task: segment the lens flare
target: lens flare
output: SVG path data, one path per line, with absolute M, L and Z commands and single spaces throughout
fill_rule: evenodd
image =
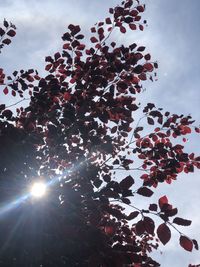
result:
M 31 194 L 34 198 L 35 197 L 39 198 L 45 195 L 46 191 L 46 186 L 45 184 L 41 182 L 36 182 L 38 183 L 34 183 L 31 189 Z

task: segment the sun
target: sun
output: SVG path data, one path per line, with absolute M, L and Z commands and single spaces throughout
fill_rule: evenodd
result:
M 42 182 L 37 182 L 33 184 L 31 188 L 31 195 L 34 197 L 39 198 L 44 196 L 46 192 L 46 185 Z

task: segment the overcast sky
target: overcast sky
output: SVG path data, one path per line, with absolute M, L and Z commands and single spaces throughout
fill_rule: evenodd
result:
M 144 96 L 144 101 L 153 102 L 158 106 L 178 114 L 182 113 L 186 115 L 191 114 L 196 120 L 198 126 L 200 122 L 200 92 L 199 88 L 200 80 L 200 51 L 199 47 L 200 37 L 200 15 L 199 17 L 200 4 L 200 0 L 143 0 L 146 4 L 146 11 L 143 16 L 148 22 L 148 26 L 144 32 L 135 33 L 131 32 L 123 41 L 130 43 L 136 42 L 147 47 L 153 58 L 159 62 L 158 78 L 157 82 L 147 84 Z M 75 1 L 63 0 L 0 0 L 0 17 L 2 21 L 5 18 L 13 22 L 18 28 L 17 35 L 12 44 L 4 49 L 1 55 L 1 67 L 5 68 L 8 73 L 18 69 L 22 69 L 33 68 L 41 70 L 44 65 L 44 56 L 54 53 L 61 47 L 62 43 L 60 38 L 66 30 L 69 23 L 80 24 L 85 32 L 97 21 L 106 17 L 108 7 L 113 6 L 119 2 L 115 0 L 79 0 Z M 179 216 L 194 220 L 191 227 L 183 229 L 184 233 L 196 238 L 200 241 L 200 223 L 199 219 L 200 209 L 199 205 L 200 199 L 200 175 L 198 172 L 193 175 L 186 176 L 182 175 L 174 185 L 170 186 L 162 186 L 157 196 L 165 194 L 169 195 L 170 201 L 179 207 Z M 161 263 L 161 267 L 179 267 L 188 266 L 189 263 L 200 263 L 199 252 L 190 253 L 182 250 L 178 245 L 177 235 L 169 244 L 166 248 L 160 247 L 163 253 L 156 256 Z M 193 150 L 200 154 L 199 138 L 195 137 L 192 142 L 187 144 L 189 150 Z M 1 92 L 0 97 L 0 102 L 5 101 Z M 14 99 L 9 99 L 10 104 L 14 102 Z

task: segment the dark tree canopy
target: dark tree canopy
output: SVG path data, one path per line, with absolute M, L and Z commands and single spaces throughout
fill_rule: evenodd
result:
M 160 242 L 165 245 L 170 241 L 172 227 L 180 233 L 179 245 L 188 251 L 198 248 L 197 241 L 179 231 L 178 226 L 189 226 L 192 221 L 179 217 L 177 208 L 173 206 L 165 195 L 152 204 L 151 198 L 155 190 L 159 190 L 159 183 L 173 184 L 181 173 L 193 173 L 195 168 L 200 169 L 200 157 L 186 151 L 184 145 L 191 132 L 199 133 L 200 129 L 194 126 L 191 116 L 177 115 L 166 112 L 150 103 L 144 106 L 138 103 L 138 95 L 143 92 L 142 84 L 147 80 L 153 81 L 156 77 L 157 64 L 146 51 L 144 46 L 118 44 L 118 40 L 111 39 L 113 30 L 121 34 L 137 30 L 143 31 L 146 23 L 141 17 L 146 7 L 137 1 L 125 0 L 117 7 L 109 9 L 109 16 L 90 29 L 90 40 L 86 39 L 79 25 L 70 24 L 62 37 L 63 43 L 63 50 L 45 58 L 47 77 L 41 77 L 34 69 L 15 71 L 9 76 L 5 75 L 4 70 L 0 68 L 0 83 L 3 93 L 22 100 L 30 98 L 29 104 L 15 110 L 15 106 L 0 105 L 0 198 L 1 202 L 0 217 L 0 266 L 35 267 L 87 266 L 92 267 L 120 267 L 124 266 L 145 267 L 161 266 L 151 256 L 151 251 L 157 249 Z M 24 196 L 33 181 L 39 181 L 48 183 L 47 196 L 39 200 Z M 10 44 L 16 33 L 16 27 L 5 20 L 0 30 L 1 41 L 0 48 Z M 148 206 L 141 209 L 133 205 L 135 195 L 145 198 L 150 198 Z M 139 121 L 137 113 L 141 115 Z

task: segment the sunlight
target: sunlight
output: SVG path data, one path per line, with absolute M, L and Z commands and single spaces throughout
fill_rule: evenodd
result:
M 41 182 L 37 182 L 36 184 L 35 182 L 31 188 L 31 194 L 34 198 L 35 197 L 39 198 L 45 195 L 46 191 L 46 186 L 45 184 Z

